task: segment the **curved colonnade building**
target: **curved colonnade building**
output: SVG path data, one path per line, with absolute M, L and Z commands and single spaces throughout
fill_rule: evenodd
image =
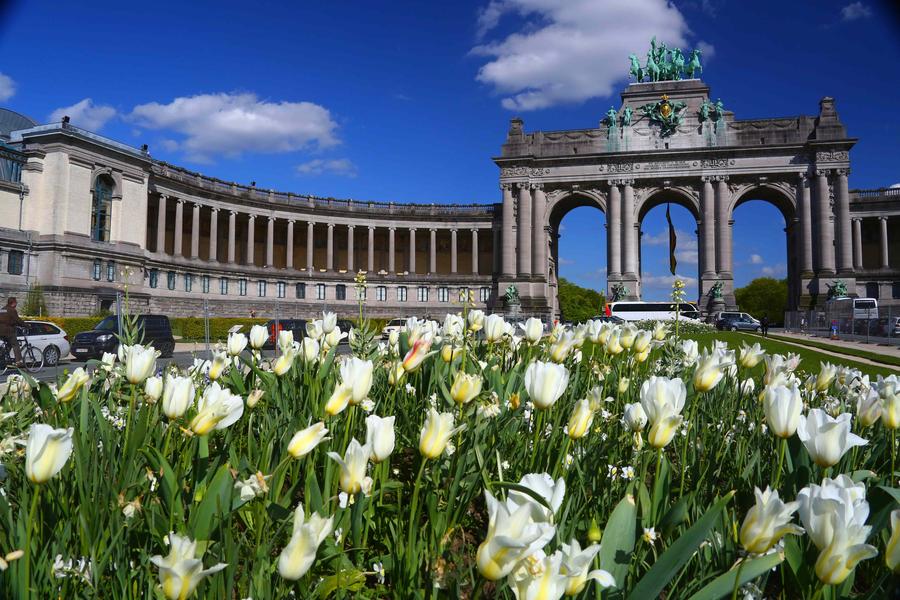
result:
M 458 306 L 460 292 L 471 291 L 480 308 L 492 306 L 494 262 L 500 229 L 494 205 L 404 204 L 328 199 L 272 191 L 211 178 L 150 158 L 146 148 L 137 149 L 97 135 L 65 122 L 40 126 L 21 115 L 0 109 L 0 158 L 4 166 L 0 174 L 0 286 L 22 297 L 30 283 L 40 282 L 51 315 L 87 315 L 110 309 L 127 284 L 134 311 L 184 316 L 210 315 L 303 317 L 325 309 L 352 316 L 358 310 L 354 275 L 367 272 L 366 309 L 371 316 L 440 315 Z

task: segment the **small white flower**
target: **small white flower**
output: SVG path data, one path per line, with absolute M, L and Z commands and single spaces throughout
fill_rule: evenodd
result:
M 373 570 L 376 576 L 378 583 L 383 585 L 385 581 L 385 571 L 382 562 L 377 562 L 373 564 Z
M 643 530 L 642 539 L 649 544 L 653 544 L 657 539 L 657 534 L 654 527 L 644 528 Z
M 343 539 L 343 532 L 342 528 L 337 528 L 336 530 L 335 528 L 333 535 L 334 535 L 336 544 L 340 545 Z
M 632 480 L 635 476 L 635 469 L 631 466 L 627 466 L 622 469 L 622 478 L 628 480 Z

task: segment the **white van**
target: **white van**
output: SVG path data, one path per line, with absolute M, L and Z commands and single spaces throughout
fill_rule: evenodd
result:
M 875 319 L 879 318 L 877 299 L 873 298 L 858 298 L 842 297 L 831 300 L 826 303 L 826 310 L 831 318 L 844 318 L 856 320 Z

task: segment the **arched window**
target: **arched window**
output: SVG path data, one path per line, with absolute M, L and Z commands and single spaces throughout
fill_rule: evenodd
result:
M 114 183 L 110 177 L 105 175 L 97 177 L 93 195 L 91 218 L 91 238 L 95 241 L 109 241 L 112 201 L 112 196 Z

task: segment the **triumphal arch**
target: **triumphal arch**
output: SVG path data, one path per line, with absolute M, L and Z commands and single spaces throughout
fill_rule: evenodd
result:
M 563 215 L 577 206 L 594 206 L 606 214 L 608 294 L 633 300 L 642 297 L 640 233 L 643 218 L 652 207 L 672 202 L 687 208 L 696 220 L 699 246 L 698 274 L 701 310 L 710 310 L 714 300 L 734 308 L 732 232 L 734 208 L 751 199 L 771 202 L 784 215 L 788 263 L 789 309 L 807 308 L 824 301 L 829 287 L 839 280 L 851 291 L 856 287 L 854 268 L 854 229 L 851 222 L 848 182 L 850 151 L 856 140 L 848 136 L 831 97 L 821 98 L 817 115 L 741 120 L 702 82 L 699 50 L 686 55 L 653 41 L 644 65 L 632 54 L 631 73 L 635 80 L 621 94 L 620 107 L 611 107 L 595 129 L 526 132 L 522 119 L 512 118 L 501 155 L 494 159 L 499 168 L 502 197 L 502 258 L 498 289 L 516 286 L 524 312 L 557 314 L 558 228 Z

